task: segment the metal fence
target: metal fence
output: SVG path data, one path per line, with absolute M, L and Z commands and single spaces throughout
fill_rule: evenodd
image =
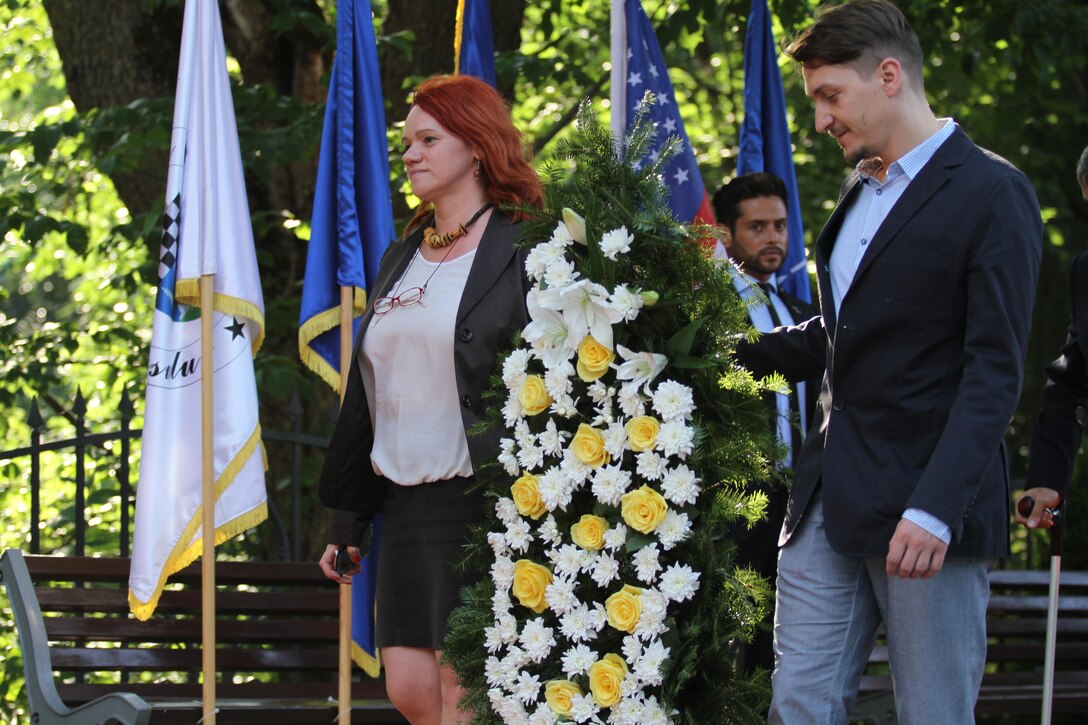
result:
M 30 428 L 29 445 L 0 452 L 0 466 L 15 465 L 27 481 L 29 490 L 29 551 L 36 554 L 42 551 L 42 486 L 47 464 L 71 471 L 71 498 L 73 555 L 86 555 L 87 536 L 92 524 L 88 520 L 88 495 L 95 494 L 100 498 L 116 496 L 120 503 L 118 515 L 118 556 L 128 558 L 135 501 L 132 472 L 138 465 L 138 447 L 143 430 L 131 427 L 136 411 L 128 393 L 123 393 L 117 408 L 116 426 L 110 424 L 111 431 L 88 432 L 87 400 L 79 390 L 69 409 L 50 399 L 46 401 L 70 426 L 73 435 L 46 441 L 47 424 L 37 397 L 30 404 L 27 419 Z M 291 430 L 262 430 L 264 445 L 287 446 L 290 469 L 288 504 L 290 511 L 285 515 L 269 496 L 269 520 L 275 531 L 280 560 L 300 561 L 302 553 L 302 462 L 307 450 L 324 450 L 328 443 L 327 438 L 302 432 L 302 408 L 296 390 L 287 409 Z M 107 465 L 107 475 L 91 477 L 110 482 L 111 490 L 94 487 L 88 477 L 88 462 Z M 63 463 L 58 463 L 57 455 L 63 457 Z

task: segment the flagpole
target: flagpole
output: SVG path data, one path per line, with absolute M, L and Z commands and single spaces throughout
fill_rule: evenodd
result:
M 627 75 L 626 32 L 626 21 L 624 0 L 612 0 L 611 5 L 610 30 L 611 65 L 610 86 L 610 126 L 613 142 L 617 155 L 622 154 L 626 122 L 626 79 Z
M 351 725 L 351 683 L 352 661 L 351 653 L 352 641 L 352 592 L 351 585 L 341 583 L 339 589 L 339 684 L 338 688 L 339 706 L 338 724 Z M 351 360 L 353 337 L 353 301 L 354 291 L 352 287 L 341 285 L 340 290 L 340 401 L 342 406 L 345 397 Z
M 201 337 L 202 450 L 202 650 L 203 676 L 203 725 L 215 725 L 216 700 L 215 615 L 215 548 L 214 423 L 213 393 L 214 389 L 213 327 L 214 308 L 214 275 L 204 273 L 200 278 Z

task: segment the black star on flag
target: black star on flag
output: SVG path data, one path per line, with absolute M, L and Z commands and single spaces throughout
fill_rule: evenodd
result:
M 235 317 L 233 317 L 234 324 L 226 327 L 227 330 L 231 331 L 232 335 L 232 341 L 240 337 L 244 337 L 244 323 L 240 321 Z

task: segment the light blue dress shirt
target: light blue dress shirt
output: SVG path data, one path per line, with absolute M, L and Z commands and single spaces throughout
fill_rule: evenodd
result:
M 761 332 L 768 332 L 775 327 L 772 317 L 766 305 L 760 300 L 752 299 L 757 296 L 758 281 L 740 270 L 730 263 L 728 267 L 735 287 L 747 307 L 748 313 L 754 327 Z M 776 465 L 780 469 L 793 467 L 793 456 L 792 439 L 795 432 L 791 423 L 789 396 L 785 394 L 776 394 L 777 418 L 776 425 L 777 439 L 785 450 L 785 457 Z M 776 277 L 772 274 L 768 282 L 774 292 L 768 296 L 782 325 L 792 325 L 796 323 L 784 301 L 779 297 Z M 804 408 L 805 392 L 805 382 L 800 382 L 793 385 L 793 394 L 797 396 L 798 404 L 800 431 L 802 438 L 807 428 L 807 413 Z
M 862 259 L 878 229 L 911 182 L 931 159 L 938 149 L 955 131 L 956 123 L 950 118 L 941 118 L 941 129 L 889 166 L 884 183 L 862 171 L 861 187 L 854 201 L 846 212 L 832 252 L 829 269 L 832 295 L 837 319 L 840 308 Z M 951 540 L 951 528 L 938 518 L 920 509 L 910 508 L 904 512 L 903 517 L 938 537 L 947 545 Z

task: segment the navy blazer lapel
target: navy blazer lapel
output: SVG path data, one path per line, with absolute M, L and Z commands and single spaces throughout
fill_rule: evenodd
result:
M 874 236 L 859 264 L 852 285 L 856 283 L 873 261 L 896 235 L 919 211 L 926 202 L 947 182 L 951 168 L 962 164 L 973 143 L 961 129 L 957 130 L 941 145 L 915 178 L 911 180 L 902 195 L 892 208 Z
M 519 227 L 513 225 L 511 217 L 496 210 L 492 213 L 478 246 L 460 302 L 457 315 L 457 320 L 459 324 L 473 308 L 486 294 L 500 276 L 516 251 L 513 244 Z
M 855 170 L 844 182 L 838 204 L 821 231 L 815 245 L 817 272 L 820 291 L 820 312 L 825 321 L 825 328 L 831 337 L 835 329 L 836 321 L 829 270 L 830 258 L 846 212 L 860 187 L 861 177 Z

